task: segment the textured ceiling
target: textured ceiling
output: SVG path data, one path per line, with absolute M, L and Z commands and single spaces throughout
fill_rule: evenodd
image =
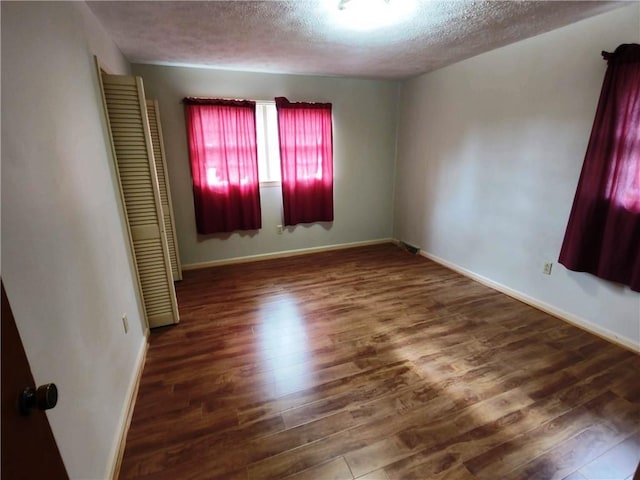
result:
M 210 66 L 217 68 L 249 71 L 397 79 L 415 76 L 504 45 L 551 30 L 623 5 L 619 2 L 575 1 L 494 1 L 388 0 L 389 7 L 413 3 L 416 9 L 396 24 L 363 31 L 351 29 L 340 22 L 344 12 L 338 9 L 339 0 L 293 1 L 207 1 L 203 2 L 129 1 L 88 1 L 89 6 L 131 62 Z

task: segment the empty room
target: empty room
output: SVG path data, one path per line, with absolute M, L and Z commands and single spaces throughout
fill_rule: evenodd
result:
M 568 1 L 276 0 L 272 1 L 138 1 L 1 2 L 1 79 L 2 479 L 273 479 L 354 480 L 447 479 L 640 480 L 640 2 Z

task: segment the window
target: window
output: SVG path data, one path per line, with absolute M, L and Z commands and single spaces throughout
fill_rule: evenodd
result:
M 281 182 L 281 177 L 280 160 L 278 134 L 277 112 L 275 102 L 271 101 L 261 101 L 256 103 L 256 125 L 257 139 L 259 180 L 261 183 L 272 182 Z
M 622 44 L 612 53 L 602 52 L 608 65 L 588 146 L 559 258 L 559 262 L 570 270 L 588 272 L 601 278 L 629 285 L 632 290 L 640 292 L 640 44 Z
M 196 98 L 184 98 L 189 151 L 193 184 L 194 206 L 198 233 L 207 234 L 260 229 L 261 223 L 256 136 L 255 102 Z
M 276 101 L 278 117 L 279 141 L 281 158 L 284 225 L 294 225 L 300 223 L 325 222 L 333 221 L 333 158 L 332 135 L 332 105 L 328 103 L 293 103 L 280 96 Z
M 332 108 L 330 103 L 292 103 L 281 97 L 272 102 L 263 102 L 188 97 L 184 99 L 187 121 L 187 128 L 197 228 L 201 234 L 257 229 L 261 227 L 261 218 L 259 184 L 278 183 L 282 186 L 284 225 L 333 221 L 333 177 Z
M 256 154 L 251 152 L 255 149 L 255 140 L 251 141 L 241 137 L 241 133 L 235 124 L 237 119 L 225 114 L 222 108 L 230 107 L 219 107 L 217 113 L 211 114 L 201 112 L 201 120 L 207 124 L 202 131 L 205 149 L 206 185 L 212 189 L 221 192 L 226 191 L 229 186 L 243 186 L 248 185 L 249 181 L 248 171 L 241 169 L 240 166 L 244 158 L 250 158 Z M 249 135 L 254 132 L 248 131 Z

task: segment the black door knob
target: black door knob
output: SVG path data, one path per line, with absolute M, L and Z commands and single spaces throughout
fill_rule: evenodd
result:
M 32 387 L 27 387 L 21 392 L 19 401 L 21 414 L 26 416 L 30 414 L 32 409 L 36 408 L 40 410 L 46 410 L 54 408 L 56 406 L 58 398 L 58 393 L 56 385 L 52 383 L 40 386 L 37 390 Z

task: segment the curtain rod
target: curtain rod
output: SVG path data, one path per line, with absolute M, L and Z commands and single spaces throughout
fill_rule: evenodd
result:
M 265 100 L 251 100 L 241 99 L 226 97 L 211 97 L 190 96 L 182 98 L 178 101 L 179 105 L 184 103 L 184 98 L 199 99 L 202 100 L 215 100 L 236 101 L 251 101 L 257 104 L 271 103 L 275 103 L 275 99 Z

